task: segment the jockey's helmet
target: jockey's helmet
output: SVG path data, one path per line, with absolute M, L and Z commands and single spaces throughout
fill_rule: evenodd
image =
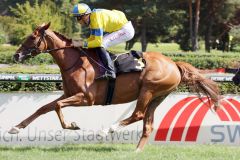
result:
M 82 16 L 88 14 L 92 13 L 91 12 L 91 9 L 90 8 L 87 4 L 83 3 L 79 3 L 79 4 L 74 5 L 72 12 L 72 15 L 75 17 Z

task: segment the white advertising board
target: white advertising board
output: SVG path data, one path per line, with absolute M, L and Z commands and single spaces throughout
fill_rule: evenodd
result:
M 97 132 L 131 115 L 135 107 L 136 101 L 129 103 L 117 105 L 84 107 L 69 107 L 63 109 L 64 118 L 68 122 L 76 122 L 81 129 L 79 130 L 66 130 L 62 129 L 56 113 L 53 111 L 41 116 L 24 129 L 18 134 L 14 135 L 8 134 L 8 130 L 32 114 L 43 105 L 59 97 L 63 92 L 39 93 L 27 93 L 1 93 L 0 98 L 0 145 L 30 145 L 51 144 L 55 145 L 69 143 L 97 143 L 101 142 L 108 143 L 137 143 L 141 137 L 142 129 L 142 121 L 133 124 L 123 128 L 117 132 L 104 137 L 98 136 Z M 211 110 L 200 100 L 195 95 L 184 93 L 175 93 L 168 96 L 158 107 L 155 112 L 154 125 L 154 130 L 150 138 L 149 143 L 159 144 L 170 143 L 180 143 L 217 144 L 240 145 L 240 96 L 232 95 L 225 95 L 222 105 L 222 109 L 215 112 Z

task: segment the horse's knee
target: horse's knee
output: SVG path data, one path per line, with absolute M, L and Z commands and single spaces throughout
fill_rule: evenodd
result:
M 55 111 L 57 111 L 61 109 L 62 103 L 61 102 L 57 102 L 55 107 Z

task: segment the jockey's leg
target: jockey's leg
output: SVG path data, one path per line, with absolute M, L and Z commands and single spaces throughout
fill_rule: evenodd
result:
M 55 110 L 55 105 L 56 107 L 57 101 L 58 101 L 64 98 L 64 95 L 62 95 L 62 96 L 55 100 L 45 105 L 38 109 L 35 113 L 30 116 L 14 127 L 10 130 L 9 131 L 10 134 L 15 134 L 19 132 L 20 130 L 21 129 L 26 127 L 27 126 L 37 118 L 42 115 L 54 110 Z
M 75 122 L 70 123 L 72 124 L 67 124 L 64 120 L 64 118 L 61 108 L 68 106 L 85 106 L 92 105 L 92 102 L 90 105 L 90 101 L 88 97 L 83 93 L 79 93 L 75 95 L 67 98 L 65 99 L 60 100 L 57 102 L 55 110 L 58 116 L 63 129 L 71 129 L 73 130 L 80 129 L 76 124 Z
M 102 76 L 104 77 L 99 77 L 96 79 L 103 78 L 108 78 L 115 79 L 116 77 L 114 66 L 114 65 L 113 61 L 112 61 L 110 56 L 108 52 L 102 47 L 98 47 L 97 49 L 96 47 L 96 51 L 104 65 L 105 69 L 106 67 L 106 71 L 105 75 Z
M 106 75 L 102 77 L 98 77 L 97 79 L 107 77 L 115 79 L 116 77 L 116 75 L 114 69 L 114 65 L 111 59 L 109 53 L 105 50 L 108 48 L 127 41 L 133 38 L 135 32 L 131 22 L 129 20 L 129 22 L 125 24 L 122 28 L 116 31 L 109 34 L 104 35 L 103 38 L 103 47 L 100 47 L 96 48 L 98 54 L 107 70 L 107 74 Z
M 134 37 L 135 32 L 134 27 L 133 27 L 131 22 L 129 20 L 129 22 L 125 24 L 122 28 L 114 32 L 107 34 L 103 36 L 103 47 L 107 49 L 108 48 L 119 44 L 130 40 Z

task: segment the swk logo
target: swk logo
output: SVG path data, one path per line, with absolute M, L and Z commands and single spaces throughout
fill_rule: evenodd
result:
M 206 104 L 207 98 L 205 97 L 202 102 L 198 97 L 188 97 L 181 100 L 172 107 L 166 114 L 160 124 L 155 137 L 155 141 L 168 141 L 166 140 L 175 141 L 196 141 L 200 127 L 205 116 L 210 109 Z M 240 103 L 234 99 L 230 98 L 228 99 L 224 99 L 221 104 L 222 104 L 223 108 L 219 109 L 217 112 L 220 121 L 229 121 L 240 122 Z M 185 133 L 187 134 L 184 136 L 184 130 L 187 129 Z M 173 128 L 171 133 L 170 128 Z

